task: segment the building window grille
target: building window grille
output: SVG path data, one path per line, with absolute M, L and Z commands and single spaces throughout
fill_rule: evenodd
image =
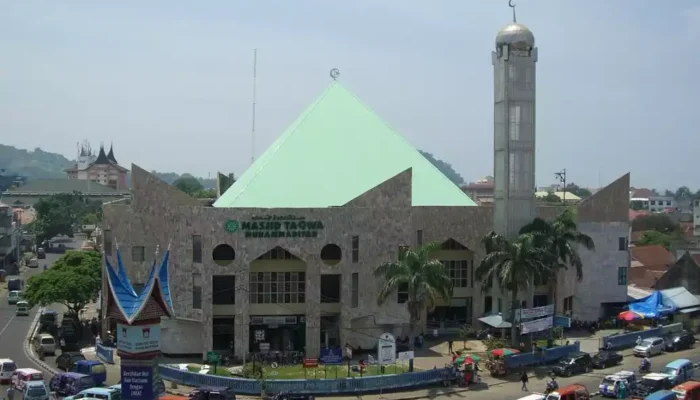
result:
M 627 249 L 627 238 L 625 237 L 619 237 L 619 251 L 626 251 Z
M 417 230 L 416 235 L 417 246 L 422 246 L 423 244 L 423 230 Z
M 467 260 L 449 260 L 445 261 L 441 261 L 441 262 L 445 268 L 446 273 L 448 274 L 453 284 L 453 288 L 459 287 L 464 288 L 468 287 L 468 277 L 469 269 L 468 271 L 469 263 Z
M 618 285 L 625 286 L 628 284 L 628 272 L 627 267 L 619 267 L 618 270 Z
M 356 309 L 359 305 L 359 273 L 353 273 L 352 276 L 351 300 L 351 307 Z
M 305 286 L 306 284 L 304 272 L 252 272 L 250 275 L 250 303 L 255 304 L 277 304 L 281 303 L 292 304 L 305 302 Z
M 563 310 L 565 315 L 569 315 L 572 312 L 573 308 L 573 296 L 569 296 L 565 298 L 564 299 L 563 306 Z
M 135 262 L 144 262 L 145 260 L 145 247 L 143 246 L 132 246 L 131 251 L 132 261 Z
M 408 284 L 400 284 L 397 290 L 397 303 L 401 303 L 399 304 L 406 303 L 408 300 Z
M 195 263 L 202 263 L 202 236 L 200 235 L 192 235 L 192 261 Z
M 202 278 L 201 274 L 195 273 L 192 276 L 192 305 L 193 309 L 200 310 L 202 309 Z
M 359 259 L 359 236 L 352 236 L 352 256 L 351 254 L 352 259 L 352 263 L 358 263 Z
M 492 312 L 493 308 L 493 300 L 492 296 L 486 296 L 484 299 L 484 314 L 488 314 Z

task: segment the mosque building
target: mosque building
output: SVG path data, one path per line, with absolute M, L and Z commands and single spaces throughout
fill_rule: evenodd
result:
M 123 269 L 138 292 L 147 280 L 156 247 L 170 246 L 170 284 L 174 316 L 162 320 L 161 347 L 164 354 L 202 354 L 228 350 L 231 342 L 237 357 L 268 350 L 303 350 L 308 357 L 318 356 L 321 347 L 349 344 L 354 347 L 373 348 L 384 331 L 404 338 L 408 333 L 407 293 L 401 291 L 382 305 L 376 304 L 381 282 L 372 273 L 379 264 L 397 260 L 401 249 L 439 241 L 442 249 L 434 256 L 443 262 L 454 286 L 452 299 L 441 302 L 420 321 L 423 326 L 457 320 L 477 327 L 481 316 L 506 311 L 510 298 L 497 287 L 485 289 L 475 277 L 475 269 L 485 254 L 480 239 L 491 230 L 510 235 L 535 216 L 551 219 L 562 211 L 561 207 L 535 205 L 535 67 L 537 52 L 533 32 L 515 21 L 499 31 L 492 59 L 494 67 L 494 206 L 478 206 L 355 95 L 335 80 L 210 208 L 136 166 L 132 166 L 132 203 L 104 205 L 104 249 L 108 257 L 114 256 L 117 243 L 125 256 Z M 585 273 L 581 282 L 566 274 L 557 280 L 558 310 L 577 319 L 593 320 L 626 301 L 629 173 L 576 205 L 579 228 L 595 240 L 596 251 L 581 250 Z M 549 286 L 531 287 L 520 299 L 524 308 L 551 304 Z

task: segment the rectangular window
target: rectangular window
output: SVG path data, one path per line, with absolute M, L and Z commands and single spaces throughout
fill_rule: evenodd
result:
M 627 238 L 625 237 L 619 237 L 618 244 L 619 242 L 619 251 L 626 251 L 627 249 Z
M 468 287 L 468 279 L 469 269 L 468 271 L 469 262 L 466 260 L 449 260 L 447 261 L 441 261 L 445 268 L 445 271 L 449 276 L 452 282 L 454 288 L 459 287 L 464 288 Z
M 417 230 L 416 234 L 416 238 L 417 246 L 422 246 L 423 244 L 423 230 Z
M 359 305 L 359 273 L 353 273 L 352 276 L 351 300 L 351 307 L 356 309 Z
M 112 254 L 112 231 L 110 230 L 104 230 L 103 233 L 103 247 L 105 254 L 109 255 L 110 257 Z
M 467 324 L 471 324 L 472 319 L 473 315 L 473 299 L 472 297 L 468 297 L 465 299 L 466 303 L 465 307 L 466 311 L 466 322 Z
M 305 272 L 250 272 L 250 304 L 258 304 L 305 303 Z
M 470 273 L 471 288 L 474 288 L 474 278 L 475 274 L 474 269 L 474 260 L 471 260 Z
M 193 283 L 192 284 L 192 305 L 193 309 L 197 309 L 202 310 L 202 278 L 201 274 L 193 273 L 192 276 Z
M 487 296 L 485 297 L 484 298 L 484 314 L 487 314 L 492 312 L 493 304 L 492 305 L 493 301 L 492 296 Z
M 503 311 L 502 304 L 503 306 L 501 297 L 500 299 L 499 297 L 497 300 L 497 310 L 500 314 Z
M 573 296 L 569 296 L 565 298 L 564 299 L 563 310 L 566 315 L 568 315 L 572 312 L 573 308 Z
M 400 284 L 397 291 L 397 303 L 406 303 L 408 299 L 408 284 Z
M 628 280 L 627 276 L 628 272 L 626 265 L 625 267 L 619 267 L 618 270 L 618 285 L 627 285 Z
M 321 297 L 320 299 L 321 303 L 340 303 L 341 281 L 341 274 L 325 274 L 321 276 L 321 282 L 320 293 Z
M 212 278 L 212 304 L 223 305 L 230 305 L 235 304 L 235 275 L 214 275 Z
M 131 249 L 132 262 L 144 262 L 145 260 L 145 250 L 144 246 L 132 246 Z
M 202 236 L 200 235 L 192 235 L 192 261 L 195 263 L 202 263 Z
M 352 263 L 358 263 L 359 261 L 359 236 L 352 236 Z

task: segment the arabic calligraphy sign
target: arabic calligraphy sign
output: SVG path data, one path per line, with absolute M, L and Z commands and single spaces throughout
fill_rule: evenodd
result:
M 247 221 L 228 220 L 225 224 L 225 230 L 229 233 L 234 233 L 240 231 L 248 238 L 313 238 L 318 236 L 319 231 L 325 229 L 321 221 L 310 221 L 305 218 L 291 215 L 266 215 L 264 216 L 255 216 Z

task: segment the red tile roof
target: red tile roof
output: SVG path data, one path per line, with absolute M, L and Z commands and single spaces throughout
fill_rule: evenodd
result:
M 674 260 L 672 254 L 661 245 L 648 245 L 650 246 L 631 247 L 630 250 L 631 257 L 635 260 L 640 262 L 644 267 L 648 267 L 650 269 L 665 271 L 667 266 L 675 261 Z
M 632 193 L 631 197 L 636 198 L 648 198 L 657 196 L 652 190 L 644 188 L 637 189 L 635 188 L 631 188 Z
M 652 288 L 655 286 L 656 282 L 666 271 L 665 270 L 657 270 L 652 267 L 637 267 L 635 268 L 630 268 L 628 276 L 628 284 L 636 286 L 642 288 Z
M 638 211 L 630 209 L 629 212 L 629 221 L 631 222 L 635 220 L 638 217 L 651 214 L 647 211 L 642 211 L 644 210 Z

